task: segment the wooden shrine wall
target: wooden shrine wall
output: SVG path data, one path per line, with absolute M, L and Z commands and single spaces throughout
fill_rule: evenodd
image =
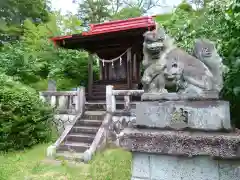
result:
M 101 71 L 102 75 L 102 80 L 109 80 L 124 81 L 128 82 L 127 81 L 128 76 L 131 76 L 131 78 L 130 80 L 134 82 L 139 83 L 141 78 L 141 65 L 142 57 L 141 53 L 132 50 L 130 55 L 129 64 L 128 63 L 128 58 L 126 53 L 122 58 L 121 64 L 119 59 L 112 64 L 113 63 L 106 63 L 105 62 L 104 67 L 102 63 L 100 65 L 102 69 Z

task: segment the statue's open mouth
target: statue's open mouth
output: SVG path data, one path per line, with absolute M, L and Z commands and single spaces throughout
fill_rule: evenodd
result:
M 148 47 L 149 49 L 158 47 L 161 48 L 159 47 L 164 47 L 164 44 L 160 42 L 153 42 L 150 44 L 148 44 Z
M 167 79 L 170 80 L 174 80 L 175 78 L 175 76 L 167 76 Z
M 153 59 L 155 59 L 159 58 L 160 54 L 163 49 L 164 46 L 163 43 L 158 42 L 154 42 L 150 44 L 147 44 L 147 48 Z
M 165 73 L 164 75 L 167 80 L 174 80 L 176 77 L 176 75 L 169 74 Z
M 152 42 L 154 43 L 147 44 L 147 49 L 149 49 L 149 51 L 160 51 L 164 46 L 164 44 L 159 42 Z

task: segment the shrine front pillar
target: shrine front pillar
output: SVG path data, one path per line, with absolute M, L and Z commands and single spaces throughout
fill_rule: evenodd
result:
M 127 79 L 128 89 L 131 89 L 132 87 L 132 61 L 131 63 L 132 55 L 131 56 L 132 53 L 130 48 L 127 52 Z
M 92 97 L 92 92 L 93 78 L 93 56 L 90 52 L 89 54 L 88 65 L 88 96 L 91 97 Z

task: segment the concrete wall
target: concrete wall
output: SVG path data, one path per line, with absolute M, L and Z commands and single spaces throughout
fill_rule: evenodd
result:
M 132 180 L 240 180 L 240 161 L 231 161 L 231 162 L 220 160 L 222 161 L 213 160 L 208 157 L 204 156 L 200 156 L 191 158 L 185 157 L 179 157 L 162 155 L 158 155 L 142 153 L 136 153 L 133 153 L 132 174 Z

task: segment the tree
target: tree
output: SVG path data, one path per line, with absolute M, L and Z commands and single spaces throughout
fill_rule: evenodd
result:
M 166 7 L 165 1 L 163 0 L 130 0 L 132 1 L 123 0 L 124 4 L 129 7 L 133 7 L 137 8 L 141 10 L 142 14 L 146 13 L 150 10 L 155 7 Z
M 0 37 L 3 41 L 14 40 L 19 38 L 19 37 L 22 33 L 22 28 L 23 24 L 26 19 L 29 19 L 36 24 L 47 21 L 49 16 L 49 8 L 47 0 L 1 0 L 0 5 Z
M 80 19 L 81 19 L 85 26 L 89 24 L 90 23 L 98 23 L 102 22 L 107 19 L 110 18 L 110 1 L 106 0 L 97 0 L 99 1 L 91 0 L 84 0 L 79 2 L 79 6 L 78 15 Z
M 103 22 L 107 20 L 116 19 L 123 19 L 135 17 L 140 16 L 147 12 L 153 8 L 159 6 L 164 7 L 164 4 L 162 0 L 134 0 L 130 1 L 122 0 L 112 0 L 114 1 L 106 0 L 84 0 L 78 2 L 79 4 L 78 17 L 82 20 L 85 27 L 91 23 L 99 23 Z
M 57 13 L 50 16 L 50 20 L 46 23 L 40 23 L 39 25 L 35 25 L 31 20 L 25 20 L 23 27 L 23 35 L 18 42 L 5 44 L 1 50 L 0 57 L 1 61 L 0 66 L 0 71 L 5 73 L 24 83 L 34 87 L 39 90 L 43 90 L 46 86 L 42 87 L 45 84 L 38 83 L 52 77 L 60 81 L 70 82 L 68 85 L 64 84 L 65 88 L 80 86 L 80 82 L 86 82 L 87 76 L 87 61 L 88 55 L 86 52 L 75 50 L 68 50 L 55 47 L 49 38 L 53 36 L 63 35 L 67 33 L 78 33 L 79 29 L 80 21 L 75 19 L 74 17 L 70 15 L 63 17 Z M 41 88 L 37 86 L 40 84 Z
M 181 2 L 177 7 L 177 9 L 179 9 L 190 12 L 194 10 L 193 9 L 191 5 L 192 4 L 190 4 L 185 0 L 183 2 L 182 0 L 182 4 Z
M 117 11 L 114 15 L 113 13 L 112 19 L 114 20 L 118 20 L 131 18 L 138 17 L 142 15 L 142 13 L 141 9 L 140 9 L 137 7 L 124 7 L 126 8 L 122 8 L 118 13 Z
M 211 0 L 189 0 L 190 3 L 194 5 L 195 5 L 196 8 L 199 9 L 206 7 L 209 2 L 211 2 Z

